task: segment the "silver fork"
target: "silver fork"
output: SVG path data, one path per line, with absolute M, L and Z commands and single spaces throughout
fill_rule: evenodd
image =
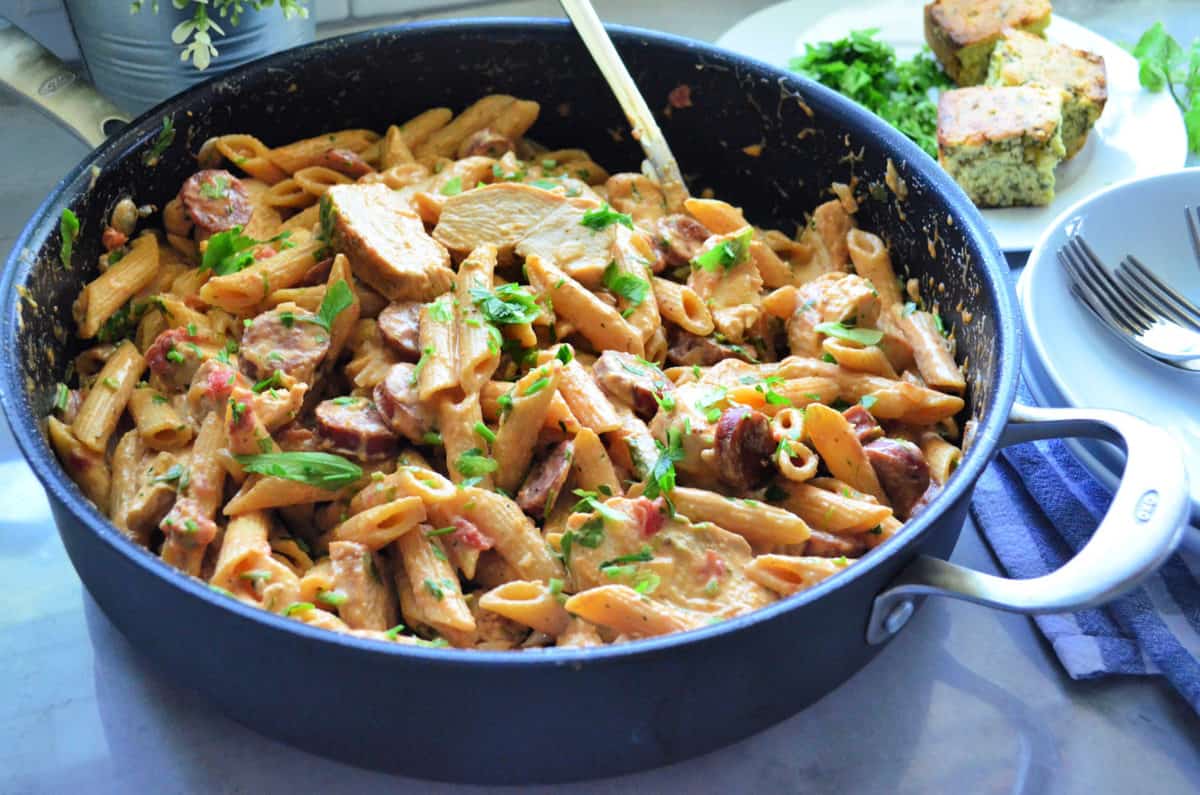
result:
M 1074 235 L 1056 254 L 1071 278 L 1072 291 L 1093 314 L 1121 340 L 1139 352 L 1162 363 L 1184 370 L 1200 372 L 1200 332 L 1182 324 L 1126 290 L 1116 281 L 1091 248 L 1080 236 Z
M 1200 264 L 1200 207 L 1185 206 L 1185 215 L 1189 229 L 1194 253 L 1198 264 Z

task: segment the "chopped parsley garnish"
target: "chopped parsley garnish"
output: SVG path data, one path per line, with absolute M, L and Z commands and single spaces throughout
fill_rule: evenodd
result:
M 497 286 L 493 291 L 473 286 L 469 292 L 473 301 L 487 319 L 496 325 L 505 325 L 529 323 L 538 317 L 540 310 L 533 295 L 518 284 L 511 283 Z
M 833 364 L 837 364 L 837 360 L 830 354 L 826 352 L 822 354 L 821 360 L 825 362 Z
M 937 101 L 930 98 L 930 90 L 953 85 L 925 48 L 908 60 L 899 60 L 890 45 L 875 38 L 878 29 L 852 31 L 846 38 L 806 45 L 804 55 L 790 60 L 789 68 L 840 92 L 879 116 L 915 142 L 932 157 L 937 157 Z
M 910 301 L 905 303 L 901 313 L 903 317 L 908 317 L 912 315 L 917 309 L 916 303 Z
M 400 634 L 406 628 L 404 624 L 399 624 L 384 632 L 385 637 L 390 640 L 395 640 Z
M 618 223 L 630 229 L 634 229 L 631 217 L 627 214 L 621 213 L 611 209 L 607 203 L 603 203 L 601 207 L 585 212 L 580 221 L 581 225 L 597 231 L 604 229 L 614 223 Z
M 493 459 L 483 455 L 482 451 L 477 448 L 472 448 L 460 454 L 455 463 L 455 469 L 466 478 L 486 475 L 498 469 L 498 463 Z
M 876 329 L 860 328 L 849 326 L 839 322 L 824 322 L 814 327 L 816 331 L 825 335 L 866 346 L 876 345 L 883 339 L 884 333 Z
M 506 393 L 497 397 L 497 406 L 502 414 L 511 411 L 513 404 L 513 399 L 510 393 Z
M 428 431 L 423 434 L 422 439 L 423 443 L 434 446 L 443 445 L 443 440 L 441 434 L 435 431 Z
M 57 383 L 53 407 L 57 410 L 64 413 L 67 409 L 69 404 L 70 392 L 69 388 L 64 383 Z
M 247 405 L 243 402 L 239 401 L 231 402 L 231 410 L 232 420 L 234 424 L 240 424 L 245 412 L 247 409 Z
M 429 578 L 424 578 L 424 587 L 439 601 L 444 600 L 444 593 L 442 587 L 435 581 Z
M 76 214 L 69 208 L 64 208 L 61 215 L 59 226 L 61 241 L 60 260 L 66 269 L 70 269 L 74 243 L 79 235 L 80 223 Z
M 236 460 L 249 472 L 301 482 L 332 491 L 359 480 L 364 474 L 359 466 L 339 456 L 322 452 L 295 451 L 253 455 L 236 455 Z
M 650 291 L 650 286 L 647 281 L 624 271 L 619 270 L 614 260 L 605 269 L 603 276 L 603 285 L 613 293 L 626 299 L 632 308 L 638 306 L 644 302 Z
M 676 483 L 676 475 L 674 464 L 684 459 L 684 453 L 682 445 L 682 435 L 679 429 L 675 427 L 670 427 L 667 432 L 667 443 L 665 447 L 661 442 L 655 441 L 659 454 L 648 476 L 643 493 L 645 497 L 652 500 L 661 495 L 667 496 L 674 490 Z
M 646 595 L 654 592 L 661 583 L 661 579 L 659 575 L 650 571 L 641 571 L 635 578 L 633 584 L 634 590 L 640 594 Z
M 630 518 L 622 512 L 612 508 L 597 500 L 595 494 L 577 489 L 574 493 L 583 498 L 573 507 L 572 512 L 591 511 L 608 520 L 617 522 L 626 521 Z
M 496 434 L 481 421 L 477 421 L 474 426 L 474 432 L 490 444 L 496 441 Z
M 866 395 L 861 398 L 860 403 L 864 409 L 869 410 L 877 403 L 878 399 L 875 395 Z
M 291 235 L 291 231 L 285 231 L 276 236 L 264 241 L 259 241 L 242 234 L 242 226 L 235 226 L 230 229 L 213 235 L 208 240 L 200 265 L 201 270 L 211 269 L 217 277 L 239 272 L 254 262 L 254 255 L 251 249 L 255 246 L 287 239 Z
M 564 364 L 570 363 L 574 357 L 571 348 L 565 344 L 560 344 L 554 357 Z
M 162 125 L 156 138 L 150 149 L 142 157 L 142 161 L 145 166 L 151 167 L 156 166 L 161 157 L 174 141 L 175 137 L 175 132 L 172 119 L 165 115 L 162 120 Z
M 337 607 L 345 603 L 348 597 L 344 592 L 337 590 L 321 591 L 317 596 L 317 600 L 329 606 Z
M 316 318 L 310 321 L 322 327 L 327 331 L 331 331 L 333 322 L 340 313 L 353 304 L 354 300 L 354 293 L 344 279 L 335 283 L 328 288 L 319 308 Z
M 201 183 L 200 188 L 200 193 L 202 197 L 216 200 L 224 198 L 226 195 L 230 184 L 228 179 L 221 175 L 217 175 L 210 181 Z
M 461 193 L 463 188 L 462 184 L 462 180 L 460 176 L 454 176 L 445 182 L 441 187 L 439 191 L 442 195 L 449 196 L 453 196 Z
M 932 316 L 936 330 L 944 337 L 949 335 L 940 313 L 933 313 Z
M 151 479 L 151 483 L 176 483 L 179 490 L 185 489 L 188 482 L 188 470 L 180 464 L 176 463 L 169 467 L 167 471 L 161 475 Z
M 522 396 L 530 396 L 539 392 L 547 386 L 550 382 L 550 378 L 542 376 L 534 381 L 522 392 Z
M 281 382 L 282 372 L 277 369 L 267 378 L 259 381 L 252 386 L 252 391 L 256 393 L 261 393 L 269 389 L 282 386 L 282 380 Z
M 428 537 L 433 537 L 451 534 L 458 529 L 454 526 L 448 526 L 429 531 L 424 534 Z
M 722 268 L 727 271 L 748 259 L 750 244 L 753 238 L 753 229 L 748 227 L 738 235 L 715 246 L 699 254 L 691 260 L 692 267 L 712 272 Z
M 319 201 L 319 229 L 316 239 L 326 245 L 315 255 L 318 259 L 328 256 L 328 247 L 332 245 L 335 222 L 332 200 L 329 195 L 325 193 Z
M 451 322 L 453 319 L 453 310 L 448 299 L 443 297 L 428 304 L 428 314 L 431 319 L 437 322 Z
M 315 607 L 312 603 L 306 602 L 293 602 L 286 607 L 284 611 L 284 615 L 289 617 L 297 613 L 306 612 L 315 609 Z
M 102 384 L 106 387 L 110 389 L 115 390 L 119 389 L 120 384 L 115 378 L 111 377 L 107 377 L 102 380 Z
M 264 570 L 251 570 L 239 574 L 239 579 L 251 582 L 268 582 L 272 577 L 272 572 Z
M 351 396 L 342 396 L 333 399 L 332 401 L 335 405 L 346 406 L 355 405 L 364 399 Z
M 415 385 L 419 382 L 420 375 L 427 363 L 429 359 L 435 352 L 434 346 L 427 346 L 422 350 L 422 354 L 415 367 L 411 379 L 411 384 Z
M 653 553 L 649 545 L 643 545 L 638 552 L 617 557 L 603 562 L 599 564 L 599 569 L 604 569 L 608 567 L 622 564 L 642 562 L 646 562 L 653 559 Z

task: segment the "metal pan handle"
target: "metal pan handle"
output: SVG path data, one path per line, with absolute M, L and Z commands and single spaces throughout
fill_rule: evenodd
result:
M 55 56 L 18 27 L 0 16 L 0 81 L 28 99 L 72 132 L 90 147 L 96 148 L 131 118 L 73 72 Z
M 989 575 L 928 556 L 919 556 L 898 575 L 889 588 L 875 598 L 867 632 L 868 643 L 879 644 L 895 635 L 913 613 L 917 596 L 942 595 L 1019 613 L 1031 614 L 1074 611 L 1107 602 L 1134 586 L 1158 568 L 1175 551 L 1183 536 L 1191 508 L 1183 448 L 1168 432 L 1131 415 L 1111 410 L 1038 408 L 1016 404 L 1001 440 L 1001 446 L 1048 438 L 1088 436 L 1123 445 L 1127 454 L 1126 467 L 1108 512 L 1087 544 L 1061 568 L 1042 577 L 1015 580 Z

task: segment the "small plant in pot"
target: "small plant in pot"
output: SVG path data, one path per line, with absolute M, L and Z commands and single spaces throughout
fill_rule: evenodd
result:
M 64 0 L 82 54 L 93 81 L 101 91 L 129 112 L 139 112 L 198 82 L 268 54 L 313 40 L 316 29 L 305 0 Z

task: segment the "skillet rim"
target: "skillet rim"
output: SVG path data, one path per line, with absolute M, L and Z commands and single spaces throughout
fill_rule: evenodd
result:
M 889 559 L 906 553 L 928 534 L 950 505 L 969 495 L 996 450 L 1017 392 L 1021 338 L 1015 295 L 1005 259 L 994 236 L 963 191 L 923 150 L 881 119 L 841 95 L 813 81 L 764 62 L 693 39 L 632 26 L 606 25 L 616 44 L 623 46 L 654 46 L 719 60 L 761 77 L 767 77 L 799 94 L 811 108 L 823 108 L 873 146 L 889 149 L 916 170 L 943 197 L 965 236 L 981 250 L 979 275 L 996 306 L 995 368 L 979 387 L 992 390 L 992 399 L 977 427 L 975 438 L 950 482 L 919 516 L 905 524 L 899 533 L 857 564 L 809 589 L 742 615 L 697 629 L 596 648 L 493 651 L 429 648 L 361 638 L 319 629 L 224 596 L 204 583 L 172 568 L 121 534 L 67 476 L 48 444 L 24 386 L 24 369 L 16 355 L 7 355 L 0 367 L 0 402 L 22 454 L 49 495 L 106 544 L 148 574 L 168 580 L 193 597 L 274 631 L 296 634 L 311 641 L 333 644 L 348 652 L 409 657 L 450 667 L 532 666 L 575 667 L 658 656 L 672 652 L 677 646 L 712 642 L 805 606 L 838 589 L 848 588 Z M 568 20 L 536 17 L 474 17 L 393 25 L 322 40 L 274 54 L 198 84 L 148 110 L 82 160 L 56 184 L 18 236 L 7 259 L 0 286 L 0 345 L 6 351 L 17 351 L 21 320 L 19 287 L 23 287 L 37 262 L 30 243 L 52 237 L 62 211 L 74 197 L 86 191 L 91 172 L 130 157 L 157 134 L 163 115 L 186 112 L 201 95 L 221 94 L 219 84 L 333 50 L 357 46 L 374 40 L 422 38 L 427 34 L 519 33 L 535 37 L 553 37 L 571 31 Z M 865 624 L 857 630 L 865 638 Z

